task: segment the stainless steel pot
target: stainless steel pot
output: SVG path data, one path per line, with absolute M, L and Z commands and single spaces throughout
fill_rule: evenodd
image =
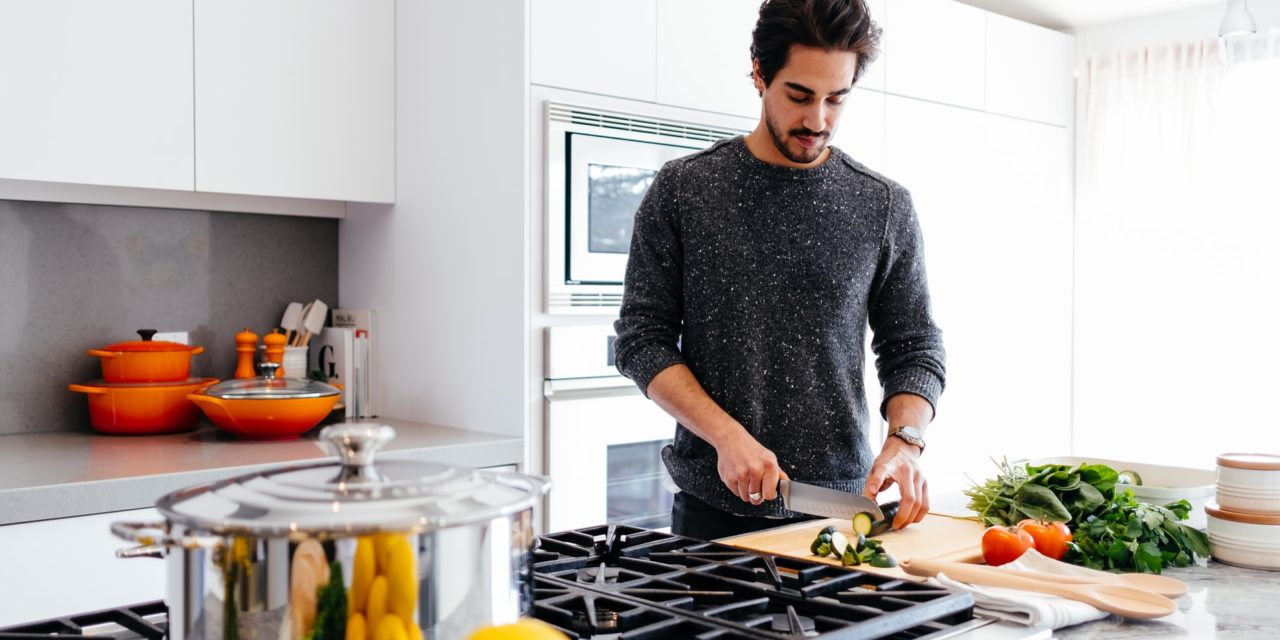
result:
M 391 427 L 368 424 L 345 424 L 326 427 L 319 436 L 341 456 L 341 463 L 324 462 L 241 476 L 168 494 L 155 503 L 165 520 L 151 523 L 118 522 L 111 525 L 115 535 L 143 546 L 116 552 L 120 557 L 163 556 L 168 564 L 167 597 L 170 640 L 343 640 L 346 625 L 364 625 L 367 640 L 461 639 L 479 626 L 512 622 L 532 608 L 531 562 L 533 505 L 550 488 L 544 479 L 524 475 L 487 472 L 422 462 L 374 460 L 375 451 L 395 435 Z

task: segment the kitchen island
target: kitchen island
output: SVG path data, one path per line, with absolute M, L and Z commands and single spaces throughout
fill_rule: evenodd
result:
M 109 436 L 82 430 L 0 436 L 0 525 L 149 507 L 164 494 L 187 487 L 282 465 L 317 461 L 329 457 L 318 441 L 319 427 L 293 440 L 258 441 L 237 439 L 204 421 L 193 432 L 146 436 Z M 394 427 L 398 435 L 385 447 L 385 459 L 410 459 L 478 468 L 519 464 L 523 459 L 523 439 L 435 425 L 391 419 L 373 420 Z

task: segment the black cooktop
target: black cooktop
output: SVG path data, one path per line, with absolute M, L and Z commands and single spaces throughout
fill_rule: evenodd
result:
M 829 640 L 935 638 L 949 637 L 984 623 L 973 618 L 971 595 L 884 576 L 803 560 L 758 553 L 661 532 L 621 525 L 603 525 L 539 537 L 530 558 L 533 616 L 554 625 L 570 638 L 632 640 L 695 638 L 711 640 L 824 638 Z M 168 612 L 162 601 L 70 616 L 0 629 L 0 640 L 45 640 L 58 635 L 96 636 L 118 640 L 159 640 L 165 636 Z
M 534 616 L 555 626 L 572 638 L 615 638 L 622 640 L 669 638 L 798 638 L 851 639 L 943 637 L 972 625 L 973 596 L 886 576 L 797 559 L 754 552 L 665 533 L 621 525 L 603 525 L 539 537 L 533 556 Z

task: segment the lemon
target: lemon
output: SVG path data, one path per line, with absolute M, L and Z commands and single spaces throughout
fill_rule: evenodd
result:
M 567 636 L 548 624 L 536 619 L 524 618 L 513 624 L 482 627 L 471 634 L 467 640 L 567 640 Z
M 406 620 L 411 620 L 415 609 L 418 597 L 418 585 L 415 558 L 409 540 L 398 536 L 389 543 L 388 566 L 386 574 L 388 586 L 387 593 L 388 611 Z
M 365 618 L 362 613 L 353 613 L 348 619 L 345 634 L 345 640 L 367 640 L 367 634 Z
M 373 640 L 408 640 L 404 622 L 394 614 L 388 613 L 381 619 L 377 625 Z
M 395 542 L 404 539 L 404 535 L 389 533 L 379 533 L 374 536 L 375 553 L 377 564 L 377 568 L 376 573 L 380 575 L 387 575 L 390 563 L 390 552 Z
M 351 595 L 348 599 L 350 613 L 364 612 L 366 606 L 370 587 L 376 574 L 375 540 L 370 536 L 362 536 L 358 538 L 354 557 L 351 590 Z
M 368 601 L 366 607 L 366 640 L 375 640 L 377 630 L 387 610 L 388 582 L 384 576 L 379 575 L 374 578 L 369 589 Z
M 406 620 L 405 624 L 407 628 L 409 640 L 423 640 L 423 636 L 420 628 L 411 620 Z

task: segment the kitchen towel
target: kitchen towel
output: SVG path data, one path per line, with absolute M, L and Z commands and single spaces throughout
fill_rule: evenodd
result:
M 975 612 L 985 616 L 1024 625 L 1056 629 L 1104 618 L 1110 614 L 1085 603 L 1045 594 L 995 587 L 965 584 L 951 579 L 943 573 L 939 573 L 934 580 L 944 586 L 971 593 L 975 600 Z M 1017 560 L 1004 566 L 1012 568 L 1067 575 L 1076 574 L 1087 574 L 1090 570 L 1047 559 L 1032 548 Z

